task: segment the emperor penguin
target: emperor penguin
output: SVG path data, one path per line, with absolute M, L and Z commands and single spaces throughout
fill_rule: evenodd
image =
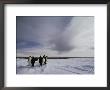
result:
M 31 66 L 31 61 L 32 57 L 30 56 L 29 55 L 28 61 L 28 65 Z

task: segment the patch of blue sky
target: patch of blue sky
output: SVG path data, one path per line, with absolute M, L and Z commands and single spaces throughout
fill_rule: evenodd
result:
M 17 49 L 30 48 L 37 47 L 39 47 L 37 48 L 42 47 L 41 43 L 30 41 L 18 40 L 17 43 L 16 47 L 17 45 Z

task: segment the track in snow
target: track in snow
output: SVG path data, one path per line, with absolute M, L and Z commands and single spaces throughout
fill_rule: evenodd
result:
M 17 59 L 16 64 L 16 73 L 19 74 L 94 74 L 94 58 L 72 58 L 68 59 L 48 59 L 48 60 L 47 64 L 42 66 L 43 67 L 39 67 L 39 63 L 37 62 L 35 63 L 35 67 L 32 67 L 28 65 L 27 59 Z

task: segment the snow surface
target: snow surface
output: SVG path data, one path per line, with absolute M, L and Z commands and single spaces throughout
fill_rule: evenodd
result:
M 40 67 L 38 61 L 36 61 L 35 66 L 36 67 L 32 67 L 28 65 L 28 60 L 26 59 L 17 59 L 16 64 L 16 73 L 19 74 L 94 74 L 94 58 L 71 58 L 69 59 L 48 59 L 48 60 L 47 64 L 42 66 L 43 67 Z

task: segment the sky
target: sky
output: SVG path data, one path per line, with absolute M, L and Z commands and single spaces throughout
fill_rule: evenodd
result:
M 17 16 L 16 19 L 16 42 L 17 56 L 37 56 L 44 55 L 44 54 L 48 56 L 56 56 L 81 57 L 94 57 L 94 17 L 92 16 Z

